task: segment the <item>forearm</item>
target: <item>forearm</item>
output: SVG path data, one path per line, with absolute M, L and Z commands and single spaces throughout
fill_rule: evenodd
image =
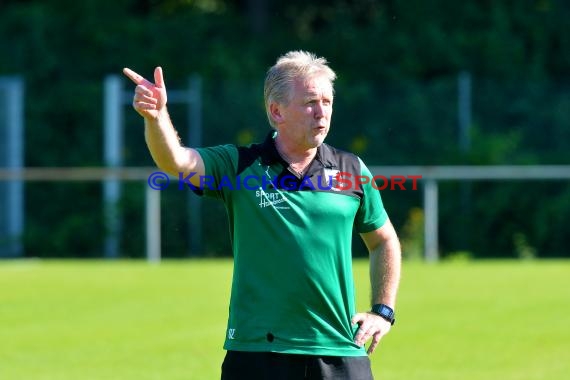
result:
M 204 169 L 204 163 L 199 153 L 194 149 L 186 148 L 181 145 L 179 137 L 172 123 L 166 108 L 167 100 L 167 94 L 161 67 L 155 67 L 154 76 L 155 83 L 150 82 L 140 75 L 128 68 L 123 68 L 123 73 L 137 85 L 133 99 L 133 108 L 145 119 L 145 139 L 152 157 L 159 168 L 173 175 L 180 173 L 188 174 L 193 173 L 198 175 L 189 179 L 193 184 L 199 184 L 199 177 L 203 175 Z
M 145 138 L 148 148 L 153 159 L 159 168 L 174 175 L 185 170 L 188 165 L 188 154 L 187 149 L 182 146 L 177 132 L 172 123 L 165 107 L 156 118 L 144 118 L 145 130 Z
M 370 275 L 372 294 L 371 304 L 385 304 L 395 310 L 396 297 L 400 280 L 401 258 L 401 251 L 399 241 L 396 233 L 390 221 L 388 219 L 383 226 L 373 231 L 361 234 L 370 254 Z M 360 324 L 359 331 L 355 337 L 355 343 L 361 346 L 372 336 L 373 340 L 367 351 L 369 355 L 374 351 L 382 336 L 389 332 L 391 327 L 391 321 L 370 311 L 362 313 L 358 313 L 352 317 L 351 322 Z
M 401 250 L 399 241 L 394 233 L 393 237 L 387 240 L 370 251 L 370 275 L 372 294 L 371 304 L 385 304 L 395 309 L 396 298 L 400 280 L 401 262 Z

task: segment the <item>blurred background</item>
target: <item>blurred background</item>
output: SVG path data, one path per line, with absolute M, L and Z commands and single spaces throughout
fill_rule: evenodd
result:
M 286 51 L 303 49 L 327 58 L 337 75 L 334 119 L 327 143 L 359 154 L 368 166 L 431 166 L 509 165 L 565 168 L 570 162 L 570 3 L 562 0 L 492 1 L 426 1 L 318 0 L 314 1 L 226 0 L 84 0 L 20 1 L 0 0 L 0 213 L 0 257 L 81 258 L 143 258 L 147 253 L 148 186 L 144 175 L 129 180 L 109 178 L 108 172 L 79 181 L 47 168 L 144 168 L 146 173 L 154 165 L 145 144 L 141 119 L 129 105 L 134 86 L 120 72 L 126 66 L 151 79 L 154 67 L 162 65 L 170 97 L 169 109 L 184 145 L 247 144 L 263 139 L 269 129 L 263 106 L 263 81 L 266 70 Z M 439 218 L 438 255 L 444 258 L 544 258 L 570 256 L 570 184 L 567 177 L 551 180 L 450 180 L 438 182 Z M 160 193 L 160 252 L 165 258 L 232 256 L 224 205 L 199 198 L 172 185 Z M 424 255 L 425 206 L 421 181 L 417 190 L 383 191 L 383 200 L 400 235 L 407 259 L 419 259 Z M 366 255 L 358 237 L 354 243 L 355 256 Z M 42 168 L 26 178 L 23 168 Z

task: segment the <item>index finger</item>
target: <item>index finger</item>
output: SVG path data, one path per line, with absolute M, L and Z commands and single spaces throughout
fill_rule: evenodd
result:
M 132 70 L 128 68 L 123 68 L 123 73 L 136 84 L 138 85 L 142 84 L 146 84 L 150 83 L 143 77 Z

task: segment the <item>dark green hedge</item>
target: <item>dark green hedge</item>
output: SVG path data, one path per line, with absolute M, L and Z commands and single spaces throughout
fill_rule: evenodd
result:
M 157 64 L 164 68 L 167 87 L 181 89 L 191 73 L 201 74 L 204 84 L 204 144 L 248 142 L 262 138 L 267 128 L 260 90 L 264 74 L 277 56 L 291 49 L 306 49 L 327 57 L 338 74 L 333 126 L 328 143 L 359 153 L 369 165 L 539 164 L 570 164 L 570 97 L 570 5 L 563 1 L 399 1 L 341 0 L 314 1 L 224 0 L 166 1 L 117 0 L 110 2 L 90 0 L 14 1 L 0 1 L 0 75 L 20 74 L 26 79 L 26 166 L 102 166 L 102 80 L 109 73 L 119 74 L 125 65 L 149 77 Z M 505 183 L 442 184 L 441 192 L 441 240 L 443 252 L 469 251 L 477 257 L 515 256 L 524 242 L 540 256 L 568 256 L 569 238 L 564 227 L 570 224 L 570 191 L 568 183 Z M 26 185 L 26 256 L 100 257 L 104 233 L 99 184 L 42 184 Z M 142 200 L 144 185 L 128 184 L 122 204 L 125 220 L 122 250 L 125 257 L 141 257 L 144 253 Z M 187 226 L 183 194 L 165 194 L 163 228 L 165 255 L 174 257 L 187 255 Z M 460 151 L 457 141 L 457 73 L 467 69 L 473 77 L 473 120 L 470 152 Z M 229 244 L 223 206 L 207 204 L 204 210 L 204 255 L 229 255 Z M 140 119 L 132 112 L 127 113 L 125 161 L 130 166 L 152 165 L 144 144 Z M 420 193 L 391 192 L 383 195 L 397 227 L 402 231 L 413 207 L 421 206 Z M 184 137 L 185 109 L 173 106 L 171 112 Z M 363 247 L 355 242 L 359 255 Z

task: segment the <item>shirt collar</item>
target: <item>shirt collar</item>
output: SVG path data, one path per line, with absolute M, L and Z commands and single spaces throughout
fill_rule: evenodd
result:
M 267 135 L 264 141 L 261 145 L 261 152 L 260 157 L 261 155 L 262 164 L 266 165 L 270 165 L 279 162 L 288 167 L 288 164 L 279 154 L 275 145 L 275 138 L 278 132 L 272 129 Z
M 267 165 L 271 165 L 280 162 L 286 167 L 290 165 L 282 158 L 277 150 L 275 143 L 275 138 L 277 135 L 277 131 L 271 130 L 267 135 L 261 146 L 261 155 L 262 164 Z M 317 148 L 317 152 L 314 161 L 318 161 L 324 168 L 336 168 L 335 160 L 333 158 L 334 154 L 330 146 L 324 143 Z

